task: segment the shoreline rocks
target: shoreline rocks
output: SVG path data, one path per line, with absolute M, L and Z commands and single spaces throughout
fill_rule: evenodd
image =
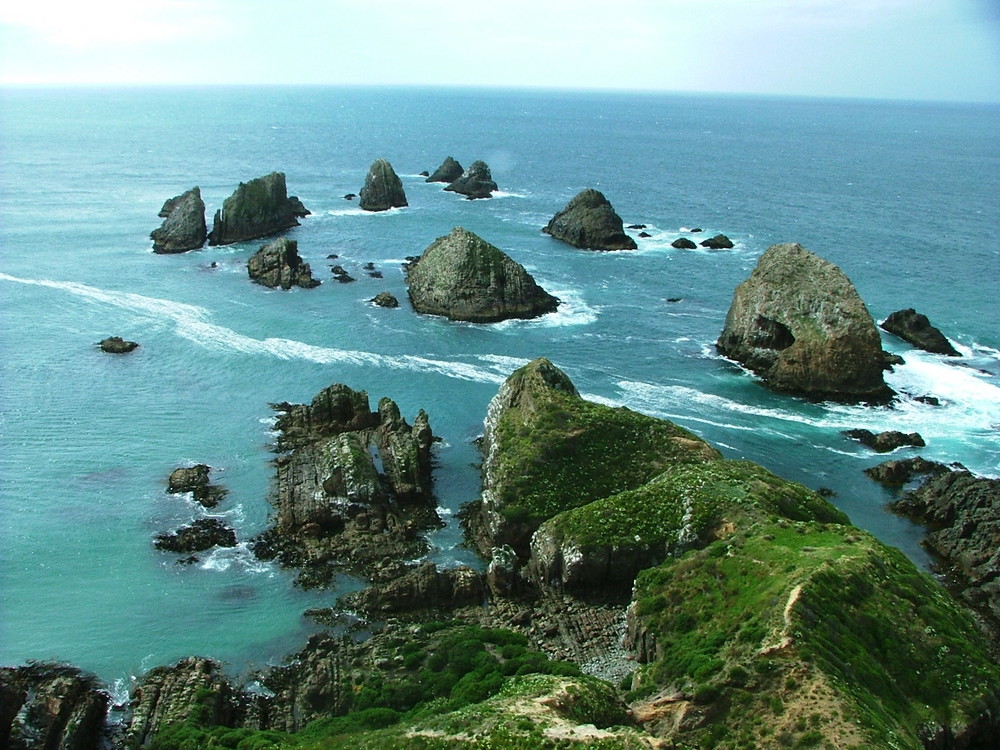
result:
M 996 626 L 1000 627 L 1000 485 L 1000 479 L 978 477 L 963 469 L 951 469 L 931 475 L 920 487 L 905 494 L 890 505 L 892 511 L 928 526 L 928 532 L 923 543 L 943 558 L 956 575 L 962 596 L 972 604 L 986 609 L 992 617 Z
M 710 249 L 732 249 L 734 246 L 733 242 L 724 234 L 718 234 L 699 243 L 703 247 Z
M 182 527 L 173 532 L 158 534 L 154 539 L 154 547 L 162 551 L 186 554 L 204 551 L 216 546 L 231 548 L 237 545 L 236 533 L 218 518 L 209 517 L 195 520 L 191 524 Z
M 541 231 L 577 248 L 602 251 L 621 250 L 633 250 L 637 248 L 635 241 L 624 232 L 622 219 L 615 211 L 605 196 L 599 191 L 589 188 L 582 191 L 570 201 L 564 209 L 557 213 Z
M 310 265 L 302 260 L 297 250 L 297 241 L 283 237 L 261 247 L 247 262 L 247 269 L 249 277 L 253 282 L 267 287 L 288 290 L 295 286 L 307 289 L 319 286 L 321 282 L 313 278 Z
M 172 471 L 168 479 L 166 492 L 174 494 L 192 493 L 193 499 L 205 508 L 210 509 L 215 507 L 229 493 L 225 488 L 211 483 L 209 475 L 212 468 L 207 465 L 199 464 L 191 467 L 181 467 Z
M 369 301 L 378 307 L 389 308 L 399 308 L 399 301 L 395 296 L 388 292 L 381 292 Z
M 490 198 L 498 188 L 497 184 L 493 181 L 488 165 L 484 161 L 477 160 L 456 179 L 443 189 L 447 191 L 454 192 L 464 195 L 470 200 Z
M 737 286 L 724 326 L 716 345 L 721 354 L 742 364 L 760 376 L 764 384 L 776 390 L 812 398 L 849 402 L 886 403 L 894 393 L 883 381 L 884 359 L 879 335 L 872 318 L 851 282 L 838 267 L 820 258 L 797 244 L 772 245 L 760 258 L 749 278 Z
M 956 357 L 962 356 L 939 330 L 931 324 L 926 316 L 917 312 L 912 308 L 892 312 L 880 325 L 882 329 L 927 352 Z
M 406 278 L 410 300 L 416 312 L 444 316 L 450 319 L 481 323 L 489 323 L 514 318 L 533 318 L 556 310 L 560 301 L 540 287 L 525 269 L 501 250 L 461 227 L 455 227 L 449 235 L 440 237 L 427 247 L 421 256 L 407 267 Z
M 359 206 L 364 210 L 374 212 L 386 211 L 391 208 L 404 207 L 408 205 L 402 183 L 390 164 L 387 160 L 379 158 L 371 165 L 364 184 L 359 193 Z
M 207 237 L 207 228 L 205 218 L 205 205 L 202 199 L 199 187 L 196 186 L 186 192 L 167 200 L 158 215 L 165 219 L 160 227 L 152 231 L 150 237 L 153 241 L 153 252 L 159 254 L 170 254 L 184 252 L 201 248 L 205 244 Z

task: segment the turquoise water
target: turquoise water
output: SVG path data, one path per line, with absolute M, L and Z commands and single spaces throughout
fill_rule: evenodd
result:
M 730 457 L 747 457 L 808 486 L 834 489 L 833 501 L 859 524 L 927 566 L 918 528 L 884 511 L 889 495 L 860 472 L 883 459 L 838 434 L 847 428 L 918 430 L 929 444 L 920 454 L 1000 476 L 1000 332 L 996 280 L 1000 271 L 1000 107 L 579 93 L 247 88 L 242 89 L 2 91 L 0 98 L 0 664 L 47 658 L 71 661 L 123 686 L 140 671 L 194 653 L 218 657 L 236 671 L 282 658 L 314 627 L 300 615 L 306 607 L 332 604 L 337 593 L 301 592 L 287 573 L 254 560 L 242 545 L 185 567 L 152 548 L 152 537 L 206 512 L 164 489 L 175 466 L 206 462 L 231 493 L 217 510 L 245 541 L 268 525 L 272 402 L 302 402 L 333 381 L 396 399 L 407 419 L 424 407 L 438 436 L 436 487 L 449 527 L 432 537 L 436 562 L 473 562 L 451 514 L 479 493 L 475 446 L 488 401 L 509 372 L 536 356 L 548 356 L 590 397 L 672 419 L 718 445 Z M 907 360 L 888 380 L 907 395 L 893 410 L 810 403 L 770 393 L 713 350 L 734 290 L 770 243 L 796 240 L 845 270 L 877 319 L 910 305 L 927 314 L 967 356 L 955 361 L 921 353 L 887 336 L 884 345 Z M 244 263 L 259 241 L 175 256 L 153 256 L 148 237 L 164 199 L 199 184 L 211 215 L 240 182 L 278 169 L 313 214 L 289 233 L 324 284 L 315 290 L 269 291 L 248 282 Z M 408 308 L 400 263 L 458 224 L 476 232 L 523 263 L 563 303 L 558 313 L 536 320 L 477 326 L 418 316 Z M 539 233 L 552 214 L 588 185 L 604 191 L 627 223 L 646 223 L 650 234 L 633 253 L 592 254 L 575 250 Z M 418 177 L 451 154 L 464 164 L 487 160 L 502 192 L 489 201 L 466 201 Z M 341 197 L 360 188 L 370 163 L 387 157 L 401 176 L 411 207 L 373 216 Z M 683 227 L 732 237 L 733 252 L 670 249 Z M 122 358 L 104 355 L 93 344 L 112 333 L 141 342 L 141 349 Z M 359 281 L 343 286 L 328 276 L 331 252 Z M 398 310 L 375 308 L 367 300 L 386 289 L 405 302 Z M 360 267 L 370 260 L 385 276 L 371 280 Z M 943 399 L 938 408 L 911 399 L 927 393 Z

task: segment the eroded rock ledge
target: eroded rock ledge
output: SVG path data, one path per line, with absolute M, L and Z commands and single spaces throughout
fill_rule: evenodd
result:
M 277 404 L 278 452 L 274 492 L 275 523 L 253 543 L 257 556 L 301 569 L 300 582 L 304 585 L 323 585 L 341 570 L 377 580 L 381 568 L 389 561 L 419 557 L 427 550 L 421 532 L 438 524 L 431 483 L 431 448 L 433 437 L 426 413 L 421 409 L 411 426 L 401 416 L 395 401 L 382 397 L 377 411 L 371 412 L 367 394 L 336 383 L 318 393 L 310 404 Z

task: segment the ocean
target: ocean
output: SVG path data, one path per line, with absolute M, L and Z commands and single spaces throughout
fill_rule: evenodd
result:
M 455 512 L 479 494 L 477 447 L 487 404 L 509 372 L 542 355 L 566 371 L 586 397 L 673 420 L 711 441 L 729 457 L 748 458 L 791 480 L 834 491 L 832 501 L 858 524 L 928 568 L 932 561 L 919 543 L 923 530 L 884 509 L 892 495 L 861 473 L 885 458 L 840 435 L 847 428 L 918 430 L 928 443 L 919 455 L 1000 476 L 1000 138 L 1000 106 L 556 91 L 246 87 L 2 90 L 0 98 L 0 665 L 55 658 L 91 670 L 124 692 L 142 671 L 193 654 L 216 657 L 236 673 L 279 661 L 319 627 L 301 613 L 361 584 L 345 578 L 332 593 L 294 588 L 291 573 L 253 559 L 245 542 L 268 526 L 274 402 L 305 402 L 334 381 L 396 400 L 409 421 L 424 407 L 437 436 L 435 480 L 446 528 L 432 534 L 432 559 L 443 565 L 479 564 L 462 543 Z M 846 272 L 878 322 L 894 310 L 915 306 L 948 336 L 963 354 L 959 360 L 919 352 L 886 333 L 883 346 L 906 359 L 886 380 L 903 395 L 895 406 L 875 408 L 811 402 L 772 393 L 713 349 L 735 288 L 769 245 L 797 241 Z M 261 241 L 168 256 L 153 255 L 149 238 L 163 200 L 199 185 L 211 216 L 238 183 L 278 170 L 312 213 L 288 233 L 323 284 L 312 290 L 272 291 L 250 283 L 244 265 Z M 408 307 L 401 263 L 460 225 L 507 251 L 563 302 L 558 312 L 535 320 L 477 326 L 417 315 Z M 576 250 L 539 232 L 550 217 L 586 186 L 602 190 L 627 223 L 648 225 L 635 252 L 595 253 Z M 241 544 L 184 566 L 152 547 L 153 537 L 209 513 L 235 527 Z M 500 191 L 490 200 L 469 201 L 421 178 L 447 156 L 488 162 Z M 342 196 L 359 191 L 372 161 L 386 157 L 402 178 L 410 207 L 370 215 Z M 212 512 L 164 491 L 172 468 L 206 462 L 230 495 Z M 695 227 L 734 240 L 730 251 L 675 250 L 669 244 Z M 113 334 L 141 343 L 129 355 L 104 355 L 94 343 Z M 368 301 L 383 290 L 402 300 L 399 309 L 376 308 Z M 328 267 L 340 263 L 358 281 L 337 284 Z M 361 267 L 370 261 L 384 276 L 374 280 Z

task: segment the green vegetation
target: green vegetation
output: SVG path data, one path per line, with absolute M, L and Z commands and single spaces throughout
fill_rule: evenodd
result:
M 695 435 L 669 422 L 637 413 L 624 407 L 614 408 L 588 401 L 563 391 L 548 388 L 533 399 L 531 416 L 527 420 L 517 407 L 507 408 L 498 423 L 496 433 L 501 458 L 496 473 L 497 497 L 504 516 L 510 521 L 535 527 L 558 513 L 615 494 L 640 487 L 675 463 L 701 461 L 718 458 L 718 453 Z
M 783 480 L 760 466 L 746 461 L 717 460 L 708 462 L 675 466 L 641 487 L 611 496 L 559 514 L 546 523 L 545 527 L 556 539 L 570 539 L 580 550 L 599 547 L 624 548 L 642 546 L 678 550 L 706 543 L 709 535 L 723 519 L 784 517 L 793 520 L 814 520 L 837 523 L 848 523 L 847 518 L 815 493 L 801 485 Z
M 347 714 L 316 720 L 296 734 L 212 726 L 214 692 L 205 689 L 198 697 L 198 706 L 184 722 L 171 725 L 156 734 L 150 750 L 199 750 L 203 748 L 231 748 L 235 750 L 262 750 L 355 747 L 449 747 L 466 744 L 470 734 L 482 733 L 490 744 L 475 746 L 506 748 L 559 746 L 543 743 L 544 721 L 519 719 L 509 708 L 514 699 L 534 705 L 537 698 L 550 700 L 549 709 L 565 723 L 587 723 L 605 727 L 625 722 L 625 708 L 610 684 L 582 675 L 575 664 L 550 660 L 539 652 L 528 650 L 525 636 L 512 632 L 451 623 L 430 623 L 402 638 L 390 639 L 387 649 L 380 651 L 381 660 L 397 666 L 389 670 L 363 669 L 348 676 L 345 693 L 352 696 Z M 465 735 L 465 739 L 442 739 L 445 734 Z M 629 747 L 615 743 L 607 747 Z
M 690 693 L 695 704 L 706 704 L 713 721 L 691 732 L 688 741 L 715 748 L 774 744 L 804 747 L 835 739 L 838 746 L 922 747 L 917 732 L 922 725 L 966 719 L 981 712 L 1000 684 L 1000 671 L 989 659 L 988 647 L 970 617 L 932 579 L 917 570 L 902 554 L 849 525 L 779 521 L 755 526 L 638 575 L 634 615 L 657 642 L 655 658 L 639 670 L 634 698 L 670 686 Z M 765 732 L 776 732 L 768 742 Z

